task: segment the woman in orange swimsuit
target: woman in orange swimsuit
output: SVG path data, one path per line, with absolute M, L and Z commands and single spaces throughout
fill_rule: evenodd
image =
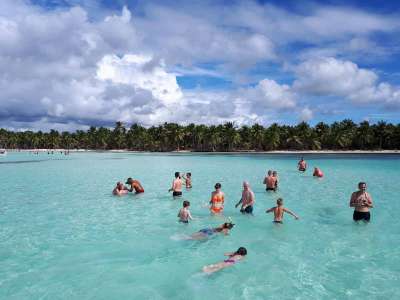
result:
M 221 190 L 221 185 L 220 183 L 216 183 L 215 186 L 215 191 L 212 192 L 211 196 L 210 205 L 211 203 L 210 209 L 211 213 L 216 214 L 222 213 L 224 206 L 224 194 Z

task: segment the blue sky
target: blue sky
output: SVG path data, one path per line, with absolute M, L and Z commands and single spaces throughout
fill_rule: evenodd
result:
M 219 1 L 39 0 L 5 0 L 0 3 L 0 67 L 4 70 L 0 83 L 0 128 L 46 130 L 53 128 L 64 130 L 84 129 L 91 125 L 111 126 L 117 120 L 130 124 L 136 122 L 148 126 L 165 122 L 217 124 L 232 120 L 237 124 L 295 124 L 303 120 L 313 124 L 321 121 L 330 122 L 350 118 L 357 122 L 368 120 L 372 122 L 383 121 L 400 123 L 400 34 L 400 4 L 394 2 L 370 1 L 263 1 Z

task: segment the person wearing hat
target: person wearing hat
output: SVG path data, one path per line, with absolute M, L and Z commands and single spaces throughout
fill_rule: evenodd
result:
M 136 194 L 143 193 L 144 193 L 144 189 L 141 184 L 138 180 L 135 180 L 131 178 L 128 178 L 126 182 L 126 184 L 130 185 L 130 188 L 128 190 L 131 192 L 133 192 L 134 189 Z

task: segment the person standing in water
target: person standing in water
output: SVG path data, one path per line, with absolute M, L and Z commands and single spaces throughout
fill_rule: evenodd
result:
M 173 191 L 173 196 L 176 197 L 182 196 L 182 182 L 181 177 L 179 172 L 175 172 L 175 178 L 172 183 L 172 187 L 169 190 L 169 192 Z
M 186 176 L 182 176 L 182 179 L 186 180 L 185 181 L 186 190 L 187 189 L 188 189 L 192 188 L 192 184 L 191 173 L 189 172 L 185 174 L 187 175 Z
M 305 172 L 307 167 L 307 163 L 306 162 L 303 158 L 302 156 L 300 160 L 298 163 L 298 170 L 302 172 Z
M 239 206 L 240 204 L 242 205 L 240 211 L 241 213 L 246 214 L 252 214 L 253 212 L 253 207 L 255 202 L 255 198 L 254 193 L 250 188 L 249 182 L 245 181 L 243 183 L 243 187 L 242 196 L 240 200 L 235 206 L 235 208 Z
M 128 190 L 130 192 L 136 191 L 135 192 L 136 194 L 143 193 L 144 193 L 144 189 L 141 184 L 138 180 L 135 180 L 131 178 L 128 178 L 126 182 L 130 187 Z
M 190 204 L 190 202 L 185 200 L 184 202 L 183 200 L 183 208 L 181 208 L 178 214 L 179 222 L 185 223 L 189 223 L 189 220 L 193 220 L 193 218 L 189 210 Z
M 273 171 L 272 176 L 275 180 L 275 191 L 277 190 L 278 186 L 278 180 L 279 182 L 278 177 L 277 171 Z
M 211 193 L 210 208 L 211 213 L 215 214 L 219 214 L 223 212 L 224 206 L 224 199 L 225 195 L 224 194 L 221 190 L 221 185 L 220 183 L 216 183 L 215 186 L 215 191 L 214 191 Z
M 264 179 L 263 184 L 267 185 L 266 186 L 266 191 L 275 191 L 276 189 L 276 177 L 275 179 L 272 175 L 272 170 L 269 170 L 266 177 Z
M 282 224 L 283 222 L 283 216 L 285 212 L 293 216 L 296 220 L 300 218 L 294 213 L 288 209 L 287 210 L 284 206 L 283 208 L 283 200 L 282 198 L 278 198 L 277 201 L 277 206 L 271 208 L 265 211 L 268 213 L 274 212 L 274 221 L 272 222 Z
M 317 177 L 322 178 L 324 176 L 322 170 L 316 167 L 314 168 L 313 177 Z
M 358 185 L 359 190 L 355 192 L 352 193 L 350 201 L 350 207 L 354 207 L 353 219 L 354 221 L 358 221 L 362 220 L 366 222 L 370 222 L 370 214 L 369 209 L 374 207 L 373 206 L 372 197 L 366 191 L 367 186 L 365 182 L 360 182 Z
M 243 247 L 239 247 L 237 251 L 231 253 L 227 253 L 223 254 L 229 258 L 221 262 L 209 265 L 203 267 L 203 272 L 209 274 L 216 272 L 227 267 L 233 266 L 235 263 L 244 259 L 247 254 L 247 249 Z

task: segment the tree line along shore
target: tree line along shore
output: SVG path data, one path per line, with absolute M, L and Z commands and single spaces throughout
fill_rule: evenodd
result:
M 166 123 L 156 126 L 146 127 L 136 124 L 127 127 L 121 122 L 116 122 L 114 128 L 98 127 L 90 127 L 87 131 L 79 130 L 73 132 L 50 130 L 50 132 L 35 131 L 11 131 L 4 129 L 0 129 L 0 147 L 11 149 L 77 149 L 100 150 L 115 150 L 120 149 L 136 151 L 154 151 L 161 152 L 181 150 L 211 152 L 302 150 L 395 150 L 400 149 L 400 124 L 395 125 L 381 121 L 375 124 L 370 124 L 367 120 L 357 124 L 346 118 L 345 120 L 328 124 L 321 122 L 313 127 L 304 122 L 292 126 L 273 124 L 267 127 L 257 124 L 239 127 L 231 122 L 219 125 L 201 125 L 191 124 L 184 126 L 173 123 Z

